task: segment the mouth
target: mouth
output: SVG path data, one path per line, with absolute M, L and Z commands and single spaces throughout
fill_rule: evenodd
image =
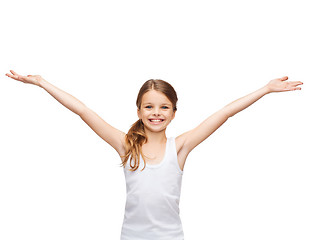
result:
M 153 124 L 159 124 L 163 122 L 165 120 L 163 119 L 147 119 Z

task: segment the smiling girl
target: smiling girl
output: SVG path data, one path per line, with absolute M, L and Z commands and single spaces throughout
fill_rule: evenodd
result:
M 54 86 L 38 75 L 32 75 L 22 76 L 10 69 L 11 74 L 5 75 L 22 82 L 36 85 L 44 89 L 58 101 L 67 108 L 80 116 L 83 121 L 97 134 L 117 151 L 121 159 L 126 181 L 127 196 L 123 224 L 121 234 L 121 240 L 180 240 L 184 239 L 182 224 L 179 214 L 179 204 L 183 171 L 187 156 L 193 149 L 207 138 L 232 116 L 246 108 L 268 93 L 301 90 L 298 86 L 304 83 L 299 81 L 291 82 L 285 77 L 274 79 L 261 88 L 243 97 L 232 102 L 210 116 L 195 128 L 176 137 L 166 138 L 166 128 L 174 118 L 177 110 L 177 95 L 173 87 L 168 83 L 162 80 L 152 79 L 145 82 L 139 91 L 136 103 L 138 119 L 129 130 L 127 134 L 111 126 L 80 101 L 71 95 Z

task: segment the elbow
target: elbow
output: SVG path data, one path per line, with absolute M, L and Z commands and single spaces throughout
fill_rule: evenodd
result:
M 232 117 L 236 114 L 234 113 L 229 114 L 227 115 L 227 119 Z
M 225 117 L 227 119 L 228 119 L 236 114 L 232 111 L 231 110 L 229 107 L 225 106 L 225 107 L 221 109 L 221 111 Z
M 86 113 L 87 115 L 87 110 L 90 110 L 87 108 L 88 107 L 84 105 L 82 106 L 77 110 L 76 114 L 80 116 L 82 119 L 83 117 L 83 115 L 84 117 Z

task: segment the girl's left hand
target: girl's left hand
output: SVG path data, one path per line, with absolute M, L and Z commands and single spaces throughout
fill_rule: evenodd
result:
M 296 86 L 304 84 L 302 83 L 304 82 L 296 81 L 285 81 L 289 78 L 286 76 L 285 77 L 274 79 L 269 82 L 266 86 L 268 90 L 268 92 L 279 92 L 288 91 L 301 90 L 301 88 Z

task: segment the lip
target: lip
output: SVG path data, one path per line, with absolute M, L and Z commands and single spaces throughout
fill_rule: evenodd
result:
M 148 119 L 151 124 L 157 125 L 162 123 L 166 120 L 158 118 L 157 118 L 150 118 L 152 119 Z M 161 121 L 157 121 L 155 122 L 151 120 L 153 120 L 159 120 Z

